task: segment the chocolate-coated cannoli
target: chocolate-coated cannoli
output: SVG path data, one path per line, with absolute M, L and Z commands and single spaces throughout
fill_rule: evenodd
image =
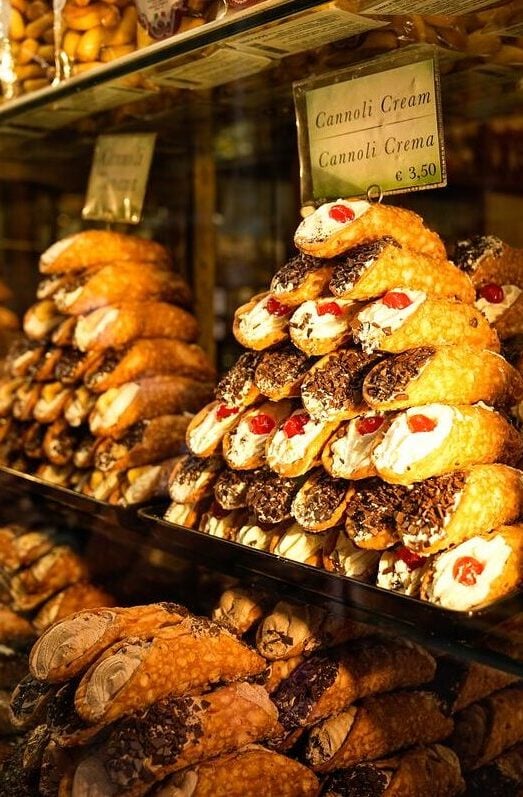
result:
M 65 385 L 74 385 L 81 381 L 84 376 L 90 368 L 95 368 L 96 364 L 100 362 L 102 355 L 96 352 L 89 352 L 85 354 L 74 348 L 62 349 L 62 355 L 56 365 L 54 372 L 54 378 L 58 381 Z
M 345 527 L 348 535 L 359 547 L 376 550 L 382 550 L 392 546 L 399 539 L 396 532 L 395 513 L 400 509 L 406 489 L 399 485 L 390 485 L 375 478 L 359 481 L 354 484 L 354 491 L 349 499 L 346 510 L 346 523 Z
M 252 482 L 257 479 L 259 475 L 259 471 L 238 471 L 225 468 L 219 474 L 214 485 L 214 495 L 216 500 L 222 508 L 230 510 L 243 508 L 247 506 L 247 491 Z
M 509 797 L 520 797 L 523 787 L 523 743 L 520 743 L 491 762 L 468 774 L 466 779 L 467 787 L 467 797 Z
M 305 657 L 302 653 L 288 659 L 280 659 L 269 662 L 266 678 L 263 685 L 270 695 L 274 694 L 282 682 L 289 678 L 296 668 L 300 666 L 305 661 Z
M 456 659 L 450 656 L 442 656 L 438 658 L 436 675 L 431 687 L 439 695 L 445 706 L 447 712 L 453 714 L 462 710 L 470 705 L 519 680 L 516 675 L 475 662 Z
M 111 607 L 115 605 L 115 598 L 105 590 L 87 582 L 81 582 L 68 587 L 51 598 L 41 607 L 33 621 L 35 628 L 41 634 L 54 623 L 78 611 L 101 607 Z
M 303 379 L 315 360 L 309 358 L 305 353 L 297 349 L 291 344 L 285 344 L 280 347 L 263 353 L 256 368 L 255 377 L 255 384 L 261 393 L 272 400 L 276 401 L 289 397 L 298 397 L 300 393 L 300 387 Z
M 219 381 L 215 391 L 216 400 L 229 407 L 247 407 L 256 401 L 260 394 L 260 390 L 255 383 L 256 370 L 262 356 L 259 352 L 243 352 L 235 363 Z
M 27 611 L 34 609 L 58 591 L 85 578 L 88 572 L 85 562 L 67 546 L 57 546 L 29 567 L 14 576 L 11 581 L 11 592 L 13 600 L 13 606 L 16 610 Z
M 291 518 L 291 511 L 292 501 L 301 483 L 299 479 L 286 478 L 270 471 L 261 471 L 256 478 L 250 485 L 247 491 L 246 501 L 248 506 L 254 513 L 258 521 L 265 524 L 276 524 Z
M 453 257 L 455 264 L 469 276 L 476 287 L 488 283 L 521 285 L 523 270 L 523 259 L 522 250 L 510 246 L 494 235 L 478 235 L 456 243 Z
M 179 503 L 193 503 L 207 496 L 212 494 L 213 485 L 223 466 L 222 460 L 216 456 L 201 458 L 188 454 L 179 458 L 172 469 L 169 480 L 169 494 L 172 500 Z
M 264 616 L 265 612 L 272 602 L 268 595 L 252 588 L 232 587 L 222 593 L 212 613 L 212 619 L 225 625 L 238 636 L 243 636 Z

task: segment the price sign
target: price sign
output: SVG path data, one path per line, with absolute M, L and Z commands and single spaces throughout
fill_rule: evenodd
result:
M 156 134 L 123 134 L 119 135 L 103 135 L 98 137 L 95 149 L 85 203 L 82 213 L 82 218 L 113 222 L 121 222 L 136 224 L 140 222 L 147 183 L 155 144 Z
M 446 176 L 441 119 L 439 75 L 435 53 L 431 48 L 415 47 L 395 56 L 388 56 L 316 79 L 300 82 L 294 87 L 297 116 L 302 184 L 302 202 L 307 202 L 366 195 L 370 186 L 378 186 L 384 195 L 446 185 Z

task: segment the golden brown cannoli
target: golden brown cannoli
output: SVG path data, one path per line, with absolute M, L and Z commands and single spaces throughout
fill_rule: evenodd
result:
M 312 299 L 320 297 L 325 291 L 332 275 L 336 263 L 322 258 L 311 257 L 299 252 L 283 265 L 273 276 L 270 287 L 271 292 L 277 299 L 290 305 L 295 306 Z
M 71 462 L 75 451 L 76 444 L 79 438 L 79 430 L 69 426 L 65 419 L 60 418 L 48 427 L 44 437 L 43 444 L 44 454 L 51 463 L 58 466 L 63 466 Z
M 173 603 L 164 602 L 155 604 L 125 608 L 97 609 L 81 611 L 57 622 L 45 631 L 33 648 L 30 657 L 30 669 L 34 677 L 39 680 L 53 683 L 68 680 L 83 672 L 101 653 L 116 642 L 130 636 L 137 638 L 150 639 L 159 628 L 177 624 L 189 614 L 185 608 Z
M 283 659 L 275 660 L 270 662 L 267 671 L 266 679 L 263 684 L 268 693 L 272 695 L 283 681 L 288 678 L 297 667 L 305 661 L 305 656 L 300 654 L 288 659 Z
M 171 458 L 157 463 L 153 463 L 131 468 L 126 472 L 126 476 L 121 489 L 121 496 L 113 497 L 109 499 L 111 503 L 116 503 L 127 505 L 149 502 L 155 499 L 168 497 L 168 481 L 175 460 Z
M 36 469 L 36 475 L 42 480 L 59 486 L 68 487 L 70 484 L 70 480 L 74 469 L 70 464 L 63 466 L 56 466 L 51 464 L 43 463 Z
M 459 268 L 469 275 L 474 285 L 479 286 L 488 283 L 494 283 L 498 285 L 507 284 L 521 286 L 523 273 L 523 258 L 522 251 L 510 246 L 494 235 L 479 235 L 459 242 L 455 246 L 453 260 Z
M 391 549 L 383 551 L 380 558 L 376 583 L 379 587 L 411 596 L 418 597 L 420 592 L 422 580 L 429 563 L 427 558 L 419 555 L 403 545 L 398 545 Z
M 94 350 L 103 350 L 111 348 L 121 348 L 139 339 L 157 338 L 161 337 L 189 342 L 195 341 L 198 336 L 198 325 L 194 316 L 189 312 L 169 303 L 148 301 L 136 303 L 123 300 L 116 306 L 108 305 L 81 316 L 77 320 L 73 344 L 83 351 Z
M 358 547 L 375 550 L 382 550 L 392 546 L 399 539 L 396 531 L 395 514 L 401 506 L 406 488 L 400 485 L 391 485 L 374 478 L 366 480 L 362 480 L 353 485 L 354 490 L 347 503 L 345 528 L 349 538 L 355 542 Z
M 261 783 L 265 797 L 316 797 L 319 787 L 319 782 L 311 770 L 294 760 L 258 745 L 250 745 L 238 751 L 203 763 L 194 768 L 190 768 L 172 776 L 158 787 L 155 797 L 178 797 L 185 792 L 195 797 L 259 797 Z
M 99 393 L 131 381 L 162 374 L 173 374 L 188 377 L 201 382 L 212 381 L 215 377 L 215 371 L 207 356 L 198 345 L 167 338 L 155 338 L 135 341 L 126 350 L 107 350 L 102 357 L 98 357 L 85 373 L 84 380 L 86 386 L 94 392 Z
M 29 380 L 24 383 L 17 389 L 15 398 L 12 407 L 12 411 L 13 417 L 20 421 L 27 421 L 32 420 L 34 410 L 41 394 L 43 385 L 36 384 Z
M 431 687 L 444 703 L 447 713 L 454 714 L 497 691 L 520 680 L 516 675 L 483 665 L 477 662 L 461 660 L 448 656 L 442 656 L 438 658 L 436 675 Z
M 236 540 L 238 531 L 244 522 L 246 513 L 242 510 L 235 510 L 231 512 L 223 509 L 214 500 L 209 507 L 201 514 L 197 527 L 199 531 L 221 539 L 232 540 Z
M 247 506 L 253 511 L 258 521 L 262 523 L 275 524 L 291 518 L 291 509 L 293 497 L 299 488 L 301 480 L 283 477 L 270 471 L 260 471 L 248 486 L 246 497 Z
M 129 428 L 125 434 L 117 440 L 109 438 L 100 441 L 95 454 L 95 466 L 102 471 L 115 470 L 123 470 L 157 462 L 178 455 L 183 451 L 185 442 L 185 434 L 190 418 L 185 415 L 164 415 L 140 421 Z
M 395 516 L 397 529 L 405 545 L 416 552 L 424 555 L 436 553 L 441 550 L 458 544 L 471 537 L 516 520 L 523 512 L 523 485 L 520 471 L 501 464 L 475 465 L 469 471 L 455 471 L 444 476 L 434 477 L 415 484 L 405 493 L 401 505 Z
M 379 552 L 359 549 L 348 537 L 344 529 L 339 529 L 333 535 L 329 535 L 325 542 L 323 550 L 323 566 L 328 571 L 359 580 L 369 582 L 373 581 L 378 566 Z
M 291 344 L 285 344 L 275 349 L 263 352 L 255 372 L 255 383 L 260 392 L 271 400 L 276 401 L 289 397 L 300 397 L 300 386 L 303 379 L 311 367 L 314 361 L 303 352 L 297 349 Z
M 23 526 L 18 527 L 7 526 L 0 528 L 0 568 L 5 572 L 12 573 L 30 565 L 53 548 L 56 542 L 56 536 L 52 531 L 44 529 L 30 529 Z
M 203 514 L 207 508 L 207 498 L 202 501 L 184 504 L 172 502 L 165 512 L 163 518 L 165 521 L 192 529 L 196 529 Z
M 38 302 L 30 307 L 26 312 L 23 319 L 23 331 L 30 340 L 43 341 L 50 337 L 51 333 L 61 324 L 64 319 L 64 315 L 58 310 L 52 299 L 47 299 Z
M 363 396 L 368 405 L 379 411 L 404 409 L 412 406 L 441 402 L 447 404 L 472 404 L 482 400 L 491 405 L 502 405 L 513 404 L 521 398 L 523 393 L 523 377 L 497 353 L 486 350 L 478 350 L 465 346 L 454 346 L 436 347 L 426 346 L 411 349 L 379 363 L 366 375 L 363 385 Z
M 235 363 L 219 381 L 215 391 L 217 401 L 229 407 L 247 407 L 254 403 L 260 395 L 260 391 L 255 382 L 256 369 L 263 356 L 260 352 L 247 352 L 242 353 Z
M 95 352 L 81 353 L 78 349 L 69 348 L 62 350 L 62 355 L 56 365 L 54 372 L 54 378 L 65 385 L 72 385 L 78 383 L 90 369 L 97 367 L 101 360 L 102 354 Z
M 24 380 L 19 377 L 15 378 L 5 378 L 0 381 L 0 416 L 4 417 L 11 414 L 12 406 L 15 400 L 16 392 L 20 386 L 24 384 Z
M 311 730 L 305 749 L 305 758 L 316 772 L 328 772 L 364 761 L 376 759 L 417 744 L 429 744 L 447 737 L 453 731 L 453 721 L 442 713 L 438 700 L 433 693 L 419 691 L 400 691 L 364 698 L 360 703 L 320 722 Z
M 245 635 L 264 615 L 271 602 L 269 595 L 253 588 L 231 587 L 222 593 L 217 604 L 212 611 L 212 619 L 223 624 L 239 637 Z
M 394 416 L 385 416 L 370 410 L 340 425 L 324 447 L 322 454 L 322 463 L 326 471 L 335 477 L 356 480 L 369 478 L 376 475 L 376 469 L 372 461 L 372 452 L 382 439 Z
M 231 510 L 245 508 L 247 505 L 247 492 L 249 487 L 260 475 L 260 471 L 234 471 L 225 467 L 219 474 L 214 484 L 214 497 L 218 504 L 224 509 Z
M 43 351 L 44 353 L 40 360 L 29 369 L 29 375 L 34 382 L 48 382 L 54 380 L 56 367 L 64 354 L 64 350 L 57 347 L 51 346 Z
M 72 275 L 71 280 L 54 294 L 54 303 L 59 312 L 68 315 L 80 316 L 109 305 L 117 305 L 121 302 L 163 301 L 172 302 L 186 306 L 191 303 L 191 294 L 188 286 L 181 276 L 152 265 L 145 268 L 140 263 L 113 261 L 93 273 L 87 272 L 79 276 Z
M 147 239 L 106 230 L 99 230 L 91 229 L 80 232 L 59 240 L 50 246 L 40 257 L 39 268 L 42 274 L 51 274 L 81 270 L 95 267 L 102 263 L 110 263 L 115 260 L 123 261 L 132 260 L 141 261 L 145 269 L 145 264 L 152 263 L 170 265 L 172 259 L 170 253 L 163 245 Z
M 441 298 L 430 298 L 425 292 L 398 287 L 378 300 L 366 306 L 356 316 L 352 324 L 353 337 L 367 353 L 376 350 L 393 353 L 398 353 L 417 347 L 455 345 L 459 344 L 481 349 L 489 349 L 497 353 L 500 348 L 497 333 L 490 326 L 483 314 L 474 306 Z
M 305 529 L 298 523 L 294 523 L 284 529 L 280 535 L 274 537 L 271 543 L 270 552 L 278 556 L 297 562 L 317 567 L 322 566 L 323 560 L 323 550 L 325 543 L 326 535 L 315 532 L 310 532 Z
M 242 521 L 242 525 L 237 530 L 235 534 L 234 541 L 243 545 L 259 550 L 267 552 L 272 550 L 277 541 L 283 532 L 283 525 L 265 524 L 258 522 L 254 516 L 248 516 Z
M 333 478 L 321 468 L 309 475 L 294 497 L 291 508 L 291 512 L 296 521 L 305 529 L 309 531 L 324 531 L 340 524 L 347 505 L 349 484 L 343 479 Z
M 251 742 L 260 741 L 270 736 L 276 726 L 277 712 L 263 687 L 240 683 L 223 687 L 203 696 L 174 698 L 168 697 L 149 709 L 117 724 L 104 745 L 80 763 L 74 774 L 73 795 L 87 793 L 91 789 L 98 789 L 99 793 L 139 797 L 149 790 L 152 782 L 203 760 L 235 750 Z
M 27 375 L 30 368 L 39 362 L 45 351 L 45 347 L 38 341 L 33 341 L 24 337 L 20 337 L 10 347 L 5 362 L 5 368 L 7 373 L 12 377 L 23 377 Z
M 410 408 L 396 415 L 381 441 L 372 452 L 372 460 L 380 477 L 391 483 L 407 485 L 435 476 L 442 475 L 477 464 L 497 462 L 515 465 L 521 455 L 523 439 L 520 434 L 505 417 L 485 405 L 462 405 L 452 406 L 436 403 Z
M 313 468 L 319 461 L 321 451 L 328 439 L 338 426 L 338 421 L 320 421 L 311 417 L 309 413 L 301 409 L 297 409 L 272 432 L 267 442 L 266 457 L 269 467 L 283 477 L 294 477 L 303 475 Z
M 469 611 L 492 602 L 514 591 L 520 582 L 523 563 L 523 525 L 501 526 L 490 533 L 474 536 L 447 551 L 443 551 L 432 558 L 423 575 L 421 590 L 421 597 L 446 608 L 462 611 Z
M 46 426 L 37 422 L 34 422 L 27 427 L 22 437 L 22 443 L 25 455 L 30 458 L 35 459 L 43 459 L 45 455 L 44 454 L 43 444 L 45 435 L 47 430 Z
M 347 251 L 336 261 L 329 287 L 335 296 L 359 301 L 373 299 L 386 293 L 397 285 L 404 285 L 409 288 L 424 291 L 430 295 L 459 299 L 467 303 L 473 303 L 475 296 L 474 288 L 469 278 L 453 264 L 443 258 L 436 260 L 432 257 L 413 251 L 405 246 L 401 246 L 393 237 L 385 236 L 357 246 Z
M 43 386 L 39 397 L 34 407 L 33 416 L 37 422 L 46 424 L 54 422 L 60 417 L 65 406 L 72 394 L 72 387 L 63 386 L 60 382 L 51 382 Z
M 478 702 L 472 704 L 456 715 L 454 732 L 450 740 L 450 744 L 457 754 L 465 771 L 478 768 L 488 763 L 513 745 L 521 741 L 523 724 L 523 685 L 512 685 L 494 693 Z
M 446 260 L 445 248 L 439 236 L 425 227 L 420 217 L 412 211 L 379 203 L 372 203 L 362 200 L 339 199 L 336 201 L 323 204 L 301 222 L 296 231 L 294 239 L 295 244 L 300 251 L 318 257 L 332 258 L 359 244 L 385 236 L 392 236 L 400 245 L 441 260 Z
M 57 273 L 42 278 L 38 283 L 36 291 L 36 296 L 38 300 L 51 299 L 56 292 L 62 285 L 66 283 L 69 277 L 66 273 Z
M 237 424 L 225 434 L 222 441 L 223 456 L 229 468 L 244 470 L 250 470 L 263 467 L 266 461 L 266 445 L 270 435 L 280 423 L 292 413 L 292 403 L 286 399 L 278 402 L 265 402 L 253 408 L 247 408 L 240 416 Z
M 349 300 L 335 299 L 331 297 L 324 297 L 319 299 L 306 301 L 294 310 L 289 322 L 289 332 L 291 340 L 295 346 L 309 356 L 325 355 L 335 350 L 353 338 L 351 324 L 362 305 Z
M 177 460 L 171 472 L 169 480 L 169 494 L 172 500 L 178 503 L 193 503 L 212 494 L 214 483 L 223 466 L 222 460 L 218 457 L 211 457 L 203 459 L 187 454 Z
M 88 430 L 84 430 L 82 436 L 77 442 L 73 457 L 73 463 L 75 467 L 80 469 L 93 467 L 95 455 L 97 448 L 100 443 L 100 439 L 93 436 Z
M 25 570 L 21 571 L 12 578 L 11 583 L 12 604 L 15 610 L 28 611 L 37 607 L 58 591 L 85 578 L 88 574 L 85 562 L 68 546 L 57 546 Z
M 86 421 L 96 402 L 97 396 L 89 391 L 84 385 L 75 388 L 64 407 L 64 416 L 70 426 L 77 427 Z
M 233 335 L 239 343 L 247 348 L 259 351 L 266 349 L 288 339 L 289 318 L 293 308 L 278 300 L 268 292 L 254 296 L 248 303 L 241 306 L 235 311 L 233 325 Z
M 367 373 L 382 358 L 380 354 L 366 354 L 360 350 L 352 349 L 342 349 L 320 359 L 303 379 L 301 387 L 301 395 L 305 408 L 315 419 L 333 421 L 340 421 L 358 416 L 367 408 L 362 396 L 362 384 Z
M 164 375 L 144 379 L 138 382 L 130 382 L 100 395 L 92 412 L 89 420 L 92 433 L 98 436 L 111 436 L 117 439 L 131 426 L 141 420 L 154 418 L 163 415 L 194 411 L 210 398 L 211 388 L 210 384 L 197 382 L 188 378 L 177 376 Z
M 195 455 L 201 457 L 208 457 L 216 452 L 221 445 L 222 440 L 227 431 L 231 430 L 240 418 L 240 407 L 229 407 L 219 402 L 215 401 L 207 405 L 196 414 L 189 423 L 186 434 L 186 443 L 189 450 Z
M 73 317 L 69 317 L 56 327 L 51 336 L 51 340 L 53 345 L 61 347 L 68 347 L 73 345 L 74 337 L 74 333 L 76 325 L 76 319 Z
M 56 693 L 56 686 L 35 680 L 31 675 L 27 675 L 21 680 L 12 693 L 10 706 L 11 712 L 11 721 L 16 730 L 27 730 L 45 721 L 47 707 Z
M 355 796 L 364 793 L 370 797 L 418 797 L 430 794 L 431 797 L 454 797 L 464 792 L 465 784 L 461 774 L 459 759 L 450 748 L 440 744 L 434 744 L 429 746 L 418 747 L 388 759 L 359 764 L 333 772 L 325 781 L 322 793 L 323 797 L 343 797 L 348 794 Z
M 521 792 L 523 785 L 523 742 L 515 746 L 489 763 L 469 773 L 466 778 L 467 788 L 467 796 L 472 797 L 507 797 L 511 795 L 518 796 Z
M 279 711 L 279 721 L 287 735 L 299 728 L 311 725 L 342 710 L 357 700 L 376 693 L 388 692 L 402 688 L 419 686 L 432 680 L 436 671 L 436 661 L 425 649 L 408 643 L 368 639 L 361 643 L 312 656 L 291 673 L 288 679 L 282 682 L 272 698 Z
M 116 470 L 104 472 L 94 469 L 89 472 L 89 477 L 83 484 L 82 493 L 99 501 L 108 502 L 110 497 L 113 493 L 118 492 L 118 498 L 121 498 L 121 489 L 124 483 L 126 475 L 125 472 Z
M 75 709 L 74 701 L 76 682 L 69 682 L 58 687 L 55 694 L 48 707 L 46 719 L 52 742 L 57 743 L 60 748 L 64 748 L 64 754 L 68 758 L 76 752 L 70 748 L 92 744 L 104 729 L 101 725 L 88 725 L 80 718 Z
M 88 723 L 111 722 L 128 713 L 145 708 L 168 695 L 175 696 L 199 692 L 218 682 L 233 681 L 262 673 L 265 667 L 264 659 L 218 624 L 204 618 L 188 618 L 173 627 L 159 630 L 150 640 L 130 638 L 106 650 L 83 676 L 75 694 L 75 707 L 80 717 Z
M 39 610 L 33 621 L 35 627 L 40 634 L 46 630 L 53 624 L 72 614 L 82 610 L 103 607 L 111 607 L 115 605 L 115 598 L 105 590 L 88 582 L 81 582 L 70 586 L 50 598 Z

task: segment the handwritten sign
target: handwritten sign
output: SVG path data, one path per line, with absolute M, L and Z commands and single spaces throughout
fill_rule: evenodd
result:
M 155 144 L 156 134 L 122 134 L 98 136 L 88 186 L 86 200 L 82 213 L 83 218 L 112 222 L 122 222 L 136 224 L 140 222 L 149 173 Z
M 426 189 L 446 184 L 446 177 L 441 123 L 439 77 L 435 56 L 415 49 L 407 63 L 400 63 L 391 56 L 351 69 L 295 84 L 295 90 L 302 179 L 302 201 L 334 199 L 338 197 L 366 195 L 370 186 L 378 186 L 384 194 Z

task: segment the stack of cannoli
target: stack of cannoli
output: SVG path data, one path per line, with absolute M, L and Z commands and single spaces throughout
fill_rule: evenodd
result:
M 513 590 L 520 579 L 523 550 L 523 530 L 516 523 L 523 510 L 523 480 L 516 466 L 523 451 L 523 438 L 508 416 L 508 409 L 523 398 L 523 375 L 501 355 L 498 333 L 475 302 L 476 290 L 468 273 L 447 259 L 442 241 L 412 211 L 363 201 L 340 200 L 323 205 L 306 217 L 294 235 L 298 252 L 274 275 L 269 290 L 235 311 L 234 334 L 246 350 L 219 383 L 214 400 L 191 420 L 185 437 L 190 454 L 178 464 L 170 479 L 171 504 L 165 519 L 297 561 L 429 600 L 451 609 L 473 609 Z
M 164 493 L 174 458 L 184 449 L 184 434 L 191 415 L 209 399 L 214 370 L 205 354 L 194 342 L 198 333 L 196 320 L 187 308 L 191 299 L 187 283 L 173 271 L 170 255 L 163 246 L 148 240 L 106 231 L 87 230 L 55 243 L 39 259 L 42 278 L 37 291 L 38 301 L 24 315 L 24 337 L 11 349 L 7 364 L 8 374 L 0 386 L 1 452 L 4 463 L 35 473 L 42 478 L 115 503 L 135 503 Z

